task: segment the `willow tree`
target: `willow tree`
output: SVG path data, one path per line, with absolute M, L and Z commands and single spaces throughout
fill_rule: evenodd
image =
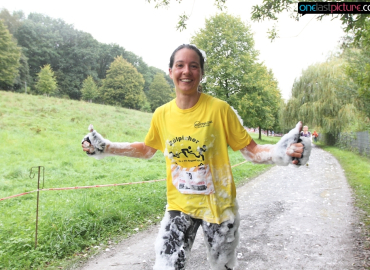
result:
M 345 62 L 343 58 L 334 57 L 323 63 L 320 63 L 310 66 L 302 72 L 301 77 L 294 82 L 292 92 L 292 97 L 288 102 L 284 112 L 285 125 L 290 126 L 298 120 L 302 120 L 304 124 L 316 127 L 322 132 L 327 134 L 331 137 L 335 138 L 338 133 L 345 129 L 353 123 L 358 115 L 358 111 L 356 107 L 356 96 L 349 95 L 348 91 L 354 87 L 353 82 L 345 75 Z

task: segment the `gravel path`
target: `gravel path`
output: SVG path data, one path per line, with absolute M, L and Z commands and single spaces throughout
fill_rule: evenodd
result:
M 259 269 L 361 269 L 358 242 L 359 237 L 358 220 L 353 204 L 351 190 L 345 178 L 343 170 L 335 158 L 328 153 L 314 146 L 308 166 L 296 167 L 292 166 L 282 167 L 274 167 L 237 190 L 241 219 L 241 240 L 237 250 L 238 258 L 238 265 L 234 270 Z M 154 252 L 154 242 L 158 229 L 157 225 L 148 230 L 139 233 L 91 260 L 79 270 L 147 270 L 152 269 L 155 257 Z M 186 269 L 191 270 L 209 270 L 203 239 L 203 234 L 200 228 L 193 247 L 191 256 Z

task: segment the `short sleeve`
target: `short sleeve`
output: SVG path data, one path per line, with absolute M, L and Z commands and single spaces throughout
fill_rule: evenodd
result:
M 249 145 L 252 140 L 251 136 L 249 134 L 240 122 L 238 117 L 232 108 L 228 105 L 227 107 L 226 116 L 226 121 L 224 127 L 226 132 L 227 140 L 228 145 L 235 151 L 240 150 L 248 145 Z
M 156 110 L 152 117 L 150 128 L 146 136 L 144 141 L 145 145 L 149 146 L 158 150 L 164 151 L 164 148 L 162 143 L 161 136 L 159 131 L 158 118 L 158 113 Z

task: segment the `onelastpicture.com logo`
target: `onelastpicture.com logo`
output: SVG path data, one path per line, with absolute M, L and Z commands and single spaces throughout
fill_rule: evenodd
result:
M 370 2 L 298 2 L 298 13 L 302 14 L 302 16 L 306 14 L 370 14 Z

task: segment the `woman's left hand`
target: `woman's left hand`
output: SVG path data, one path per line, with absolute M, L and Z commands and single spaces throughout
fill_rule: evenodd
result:
M 292 143 L 287 149 L 286 154 L 296 159 L 293 160 L 292 163 L 293 164 L 297 165 L 299 162 L 300 164 L 299 159 L 302 158 L 304 150 L 304 145 L 301 143 Z
M 275 164 L 285 166 L 289 164 L 302 165 L 306 164 L 310 156 L 311 148 L 311 144 L 310 139 L 303 136 L 300 136 L 300 132 L 302 128 L 302 123 L 298 122 L 295 128 L 292 129 L 289 133 L 284 135 L 281 139 L 276 145 L 274 151 L 272 159 Z

